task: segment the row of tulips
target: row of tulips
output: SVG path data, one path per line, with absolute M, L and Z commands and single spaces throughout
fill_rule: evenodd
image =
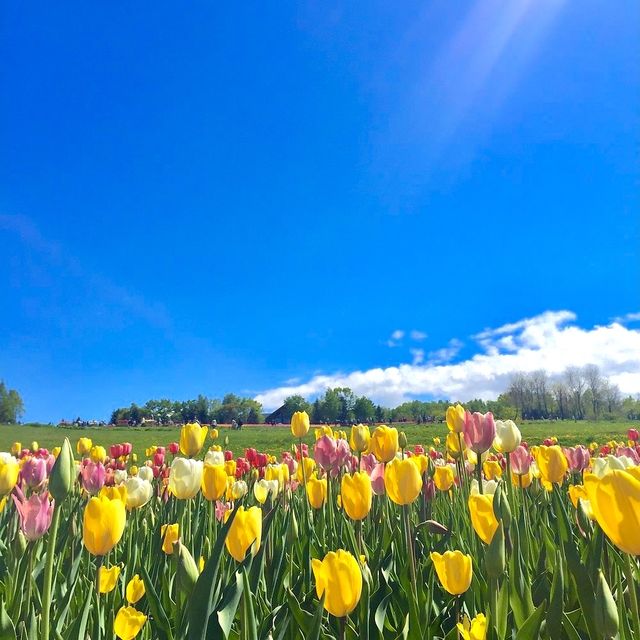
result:
M 292 447 L 279 458 L 248 448 L 240 458 L 216 444 L 219 432 L 194 423 L 183 426 L 178 442 L 152 447 L 139 457 L 128 442 L 105 448 L 81 437 L 74 450 L 68 440 L 51 452 L 33 443 L 27 449 L 18 443 L 0 457 L 0 639 L 157 638 L 164 640 L 337 638 L 590 639 L 640 639 L 639 595 L 640 519 L 640 449 L 637 430 L 630 429 L 626 441 L 565 448 L 554 437 L 530 447 L 512 421 L 496 421 L 491 414 L 470 413 L 458 404 L 447 411 L 447 436 L 411 448 L 404 434 L 391 427 L 356 425 L 349 433 L 318 427 L 313 447 L 304 442 L 311 428 L 306 413 L 295 413 L 291 421 Z

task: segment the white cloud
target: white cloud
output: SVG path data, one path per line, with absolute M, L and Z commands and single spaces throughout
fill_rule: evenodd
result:
M 324 392 L 327 387 L 347 386 L 379 403 L 391 406 L 415 397 L 431 397 L 465 401 L 474 397 L 495 398 L 506 388 L 513 373 L 520 371 L 529 372 L 544 368 L 550 375 L 559 375 L 568 366 L 598 365 L 603 373 L 626 394 L 640 394 L 640 329 L 631 329 L 615 321 L 607 325 L 585 328 L 575 325 L 576 315 L 569 311 L 547 311 L 537 316 L 499 327 L 486 329 L 472 337 L 479 344 L 480 352 L 465 360 L 455 363 L 445 362 L 456 356 L 462 344 L 452 339 L 447 347 L 429 354 L 424 362 L 358 371 L 316 375 L 303 384 L 287 385 L 267 390 L 255 396 L 268 409 L 276 408 L 287 395 L 296 394 L 313 397 Z
M 414 330 L 410 331 L 410 336 L 411 340 L 420 342 L 421 341 L 425 340 L 428 336 L 428 334 L 419 330 Z
M 413 358 L 412 364 L 415 365 L 421 364 L 424 361 L 425 353 L 423 349 L 415 348 L 411 348 L 410 353 L 412 354 Z
M 640 312 L 632 312 L 619 316 L 612 319 L 612 321 L 621 324 L 626 324 L 627 322 L 631 322 L 640 321 Z
M 390 347 L 394 347 L 398 346 L 399 342 L 404 338 L 405 334 L 404 330 L 397 329 L 392 332 L 390 337 L 385 344 Z
M 446 347 L 429 352 L 428 356 L 429 364 L 434 365 L 447 363 L 454 359 L 464 345 L 460 340 L 454 338 L 449 341 L 447 348 Z

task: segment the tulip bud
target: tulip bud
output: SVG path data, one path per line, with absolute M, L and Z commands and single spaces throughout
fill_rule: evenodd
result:
M 619 619 L 616 604 L 602 571 L 599 568 L 596 580 L 595 603 L 594 611 L 596 628 L 601 637 L 606 640 L 613 638 L 617 635 L 619 626 Z
M 485 563 L 487 576 L 491 578 L 497 578 L 503 575 L 506 567 L 505 554 L 505 540 L 503 522 L 499 522 L 498 527 L 490 543 L 487 547 L 485 557 Z
M 176 576 L 178 591 L 186 598 L 188 599 L 199 576 L 198 568 L 194 560 L 187 547 L 179 541 L 174 544 L 174 554 L 177 559 L 177 569 Z
M 57 505 L 60 505 L 71 492 L 75 480 L 76 472 L 75 463 L 72 449 L 68 438 L 65 438 L 63 445 L 51 471 L 49 482 L 49 491 L 55 500 Z
M 287 534 L 288 539 L 287 541 L 288 545 L 292 546 L 294 544 L 298 541 L 298 524 L 297 519 L 293 510 L 291 510 L 291 518 L 290 525 L 288 529 Z
M 494 496 L 493 505 L 496 518 L 503 523 L 504 529 L 507 530 L 510 528 L 511 518 L 511 509 L 506 495 L 502 488 L 502 483 L 498 483 Z
M 408 443 L 406 434 L 403 430 L 399 433 L 398 440 L 398 445 L 400 449 L 404 450 L 407 446 Z

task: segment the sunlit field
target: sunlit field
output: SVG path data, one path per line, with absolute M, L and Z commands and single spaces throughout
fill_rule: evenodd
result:
M 512 423 L 458 407 L 448 409 L 446 424 L 342 428 L 310 426 L 307 414 L 296 412 L 289 426 L 246 426 L 241 431 L 190 424 L 166 429 L 101 428 L 80 429 L 22 425 L 1 427 L 0 484 L 0 638 L 114 640 L 209 640 L 429 639 L 454 640 L 633 640 L 639 638 L 640 450 L 638 431 L 629 423 Z
M 0 450 L 7 451 L 17 439 L 27 448 L 35 440 L 41 447 L 52 448 L 67 437 L 73 442 L 82 436 L 88 436 L 97 443 L 107 447 L 113 444 L 126 441 L 133 445 L 134 452 L 139 453 L 153 445 L 164 445 L 179 439 L 179 427 L 148 428 L 140 427 L 107 427 L 85 428 L 55 427 L 40 425 L 0 425 Z M 521 427 L 529 444 L 540 444 L 545 437 L 554 435 L 567 445 L 583 444 L 588 445 L 591 441 L 602 442 L 621 436 L 633 423 L 628 422 L 580 421 L 543 421 L 539 422 L 527 422 Z M 228 438 L 228 448 L 236 455 L 242 455 L 245 449 L 251 447 L 277 456 L 291 447 L 291 434 L 288 425 L 269 426 L 263 425 L 249 425 L 236 432 L 225 426 L 219 428 L 221 439 Z M 393 426 L 405 432 L 410 444 L 429 444 L 432 438 L 446 436 L 447 428 L 445 423 L 421 424 L 398 423 Z M 303 440 L 310 445 L 314 442 L 313 431 Z

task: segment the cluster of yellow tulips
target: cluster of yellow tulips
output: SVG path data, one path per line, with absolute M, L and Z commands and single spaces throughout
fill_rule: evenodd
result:
M 139 457 L 128 442 L 105 449 L 83 436 L 73 449 L 68 439 L 55 451 L 15 443 L 10 452 L 0 454 L 0 638 L 161 640 L 341 638 L 584 639 L 640 639 L 640 449 L 635 429 L 625 441 L 563 448 L 554 437 L 530 447 L 513 421 L 494 420 L 491 414 L 470 413 L 458 404 L 446 412 L 447 433 L 431 438 L 431 445 L 411 444 L 395 427 L 355 425 L 348 432 L 321 425 L 312 432 L 306 412 L 296 412 L 291 419 L 292 446 L 278 458 L 249 448 L 239 457 L 217 444 L 218 431 L 195 423 L 182 426 L 178 442 L 149 448 Z

